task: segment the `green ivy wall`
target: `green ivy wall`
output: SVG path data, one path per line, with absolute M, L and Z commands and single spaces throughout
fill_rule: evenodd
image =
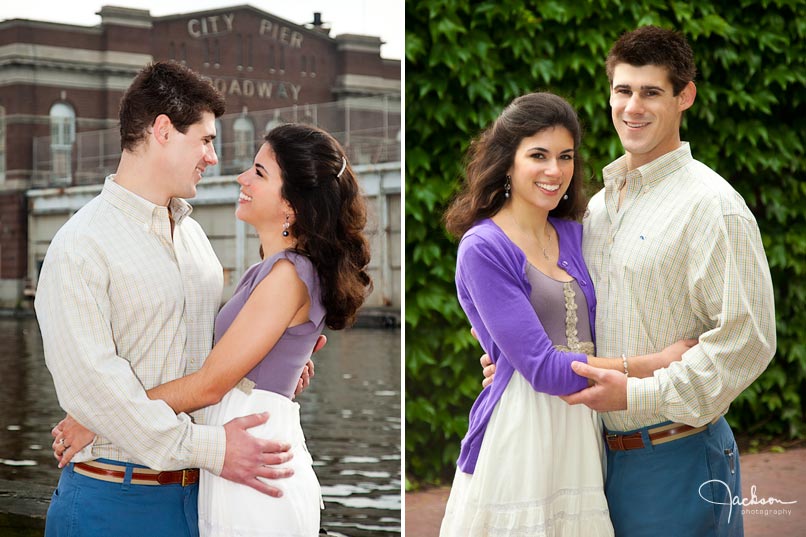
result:
M 798 437 L 806 435 L 803 422 L 806 399 L 806 161 L 806 0 L 784 1 L 725 0 L 720 2 L 614 1 L 407 0 L 406 5 L 405 121 L 406 125 L 406 280 L 405 284 L 406 390 L 406 484 L 446 482 L 452 475 L 460 441 L 466 429 L 468 411 L 480 388 L 479 348 L 470 335 L 468 324 L 455 298 L 454 271 L 456 246 L 441 226 L 441 215 L 461 181 L 463 156 L 470 140 L 492 121 L 511 99 L 527 92 L 545 90 L 561 94 L 577 107 L 585 129 L 584 151 L 589 167 L 591 193 L 601 186 L 601 168 L 621 154 L 621 147 L 610 120 L 604 60 L 611 44 L 621 33 L 649 23 L 683 31 L 694 48 L 698 70 L 696 103 L 683 119 L 682 138 L 691 142 L 694 156 L 722 174 L 743 196 L 758 220 L 773 276 L 777 311 L 778 351 L 769 368 L 731 407 L 728 420 L 739 431 Z

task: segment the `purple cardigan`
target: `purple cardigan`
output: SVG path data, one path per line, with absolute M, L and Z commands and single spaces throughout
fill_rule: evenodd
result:
M 588 362 L 585 354 L 556 351 L 545 332 L 529 299 L 531 288 L 526 276 L 526 256 L 491 219 L 484 219 L 468 230 L 460 241 L 457 258 L 456 281 L 459 301 L 471 324 L 477 331 L 480 343 L 496 365 L 495 381 L 481 392 L 471 409 L 469 429 L 462 443 L 457 466 L 465 473 L 474 472 L 484 434 L 492 412 L 516 370 L 538 391 L 553 395 L 570 394 L 587 387 L 587 379 L 576 375 L 570 367 L 572 361 Z M 582 225 L 576 222 L 561 219 L 549 218 L 559 237 L 559 254 L 558 265 L 576 279 L 587 300 L 591 331 L 594 335 L 595 299 L 593 286 L 581 253 Z

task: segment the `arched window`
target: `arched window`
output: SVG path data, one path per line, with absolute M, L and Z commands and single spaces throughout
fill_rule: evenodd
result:
M 5 108 L 0 105 L 0 180 L 5 180 L 6 162 L 6 127 Z
M 51 145 L 52 167 L 53 179 L 62 182 L 70 182 L 72 175 L 71 159 L 72 155 L 72 145 L 75 140 L 75 113 L 72 107 L 66 103 L 60 102 L 54 104 L 50 109 Z
M 247 116 L 240 116 L 235 121 L 233 125 L 234 137 L 234 165 L 241 170 L 250 167 L 253 161 L 254 155 L 254 148 L 255 130 L 252 122 Z

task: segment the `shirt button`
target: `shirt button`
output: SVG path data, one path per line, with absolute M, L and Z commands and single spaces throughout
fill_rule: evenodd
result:
M 587 284 L 588 283 L 584 280 L 579 280 L 579 282 L 582 286 L 586 286 Z
M 568 266 L 568 262 L 566 261 L 562 261 L 561 265 L 564 267 L 567 267 Z

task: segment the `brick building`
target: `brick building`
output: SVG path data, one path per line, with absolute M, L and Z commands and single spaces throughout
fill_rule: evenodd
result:
M 379 37 L 356 35 L 330 36 L 318 13 L 312 15 L 313 23 L 301 26 L 247 5 L 175 15 L 152 17 L 149 11 L 104 5 L 99 26 L 89 27 L 19 19 L 0 21 L 0 307 L 16 307 L 39 270 L 27 265 L 41 261 L 29 253 L 28 225 L 30 204 L 26 193 L 32 188 L 67 189 L 81 185 L 100 184 L 106 174 L 113 172 L 120 153 L 117 126 L 118 101 L 138 70 L 151 60 L 176 59 L 208 77 L 227 99 L 227 114 L 218 121 L 216 145 L 221 163 L 208 174 L 220 177 L 235 174 L 250 164 L 264 130 L 285 120 L 314 122 L 338 136 L 355 164 L 399 161 L 400 101 L 400 61 L 381 58 Z

